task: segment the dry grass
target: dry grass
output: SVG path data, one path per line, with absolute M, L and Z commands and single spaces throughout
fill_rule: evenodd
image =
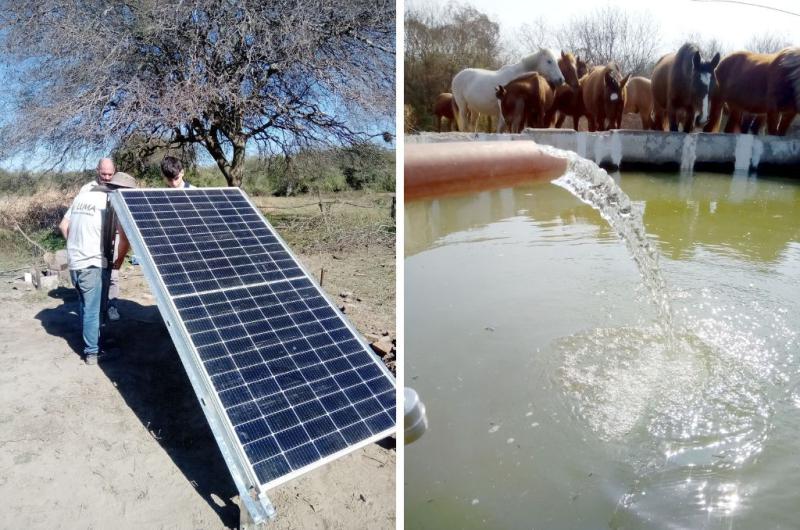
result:
M 344 192 L 322 196 L 276 197 L 253 198 L 255 202 L 289 244 L 299 252 L 338 252 L 375 246 L 394 249 L 395 241 L 395 221 L 391 216 L 392 193 Z M 23 231 L 39 245 L 47 249 L 63 248 L 64 244 L 57 227 L 76 191 L 67 192 L 50 189 L 28 196 L 0 196 L 0 265 L 9 265 L 9 256 L 15 256 L 10 262 L 17 263 L 28 258 L 28 262 L 34 261 L 41 251 L 29 243 L 18 231 Z
M 11 229 L 17 224 L 26 231 L 37 231 L 45 229 L 56 229 L 61 219 L 68 208 L 74 194 L 67 193 L 55 190 L 45 190 L 30 196 L 8 196 L 0 197 L 0 227 Z

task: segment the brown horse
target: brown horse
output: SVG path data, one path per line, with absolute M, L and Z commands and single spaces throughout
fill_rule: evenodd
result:
M 652 128 L 653 124 L 652 112 L 653 110 L 653 103 L 651 85 L 651 81 L 647 78 L 635 76 L 629 79 L 624 88 L 624 106 L 623 113 L 638 113 L 642 122 L 643 129 L 648 130 Z
M 723 105 L 727 105 L 730 114 L 725 132 L 737 132 L 741 127 L 743 113 L 766 115 L 767 133 L 773 135 L 784 135 L 795 116 L 800 110 L 800 48 L 786 48 L 774 54 L 760 54 L 743 51 L 730 54 L 720 63 L 716 70 L 718 85 L 713 94 L 711 106 L 711 117 L 705 131 L 718 131 L 720 117 Z
M 555 118 L 555 128 L 560 128 L 568 115 L 572 117 L 574 130 L 578 130 L 579 118 L 585 114 L 581 89 L 581 82 L 588 72 L 589 68 L 586 62 L 577 57 L 575 61 L 576 65 L 576 71 L 578 82 L 574 85 L 568 82 L 556 88 L 554 96 L 554 102 L 547 121 L 549 127 L 553 127 L 553 118 Z M 565 73 L 565 80 L 568 75 Z
M 714 71 L 720 61 L 719 53 L 715 54 L 711 61 L 703 61 L 698 47 L 690 43 L 684 43 L 677 52 L 665 55 L 657 63 L 651 78 L 654 104 L 655 128 L 663 131 L 665 115 L 669 120 L 670 131 L 678 131 L 678 115 L 683 114 L 683 132 L 691 132 L 696 124 L 702 126 L 709 121 L 709 96 L 714 93 L 716 82 Z
M 589 124 L 589 131 L 606 130 L 606 120 L 608 120 L 608 129 L 619 128 L 621 124 L 621 118 L 624 105 L 624 88 L 631 74 L 629 74 L 623 78 L 616 64 L 612 63 L 606 66 L 595 66 L 581 82 L 581 89 L 584 108 Z
M 545 77 L 534 72 L 513 80 L 504 86 L 497 86 L 496 93 L 501 113 L 505 121 L 506 129 L 513 133 L 520 133 L 526 124 L 533 127 L 547 127 L 548 112 L 553 102 L 553 91 Z
M 437 132 L 441 132 L 442 120 L 445 117 L 448 121 L 448 130 L 452 131 L 455 125 L 455 116 L 458 111 L 452 93 L 446 92 L 438 95 L 434 104 L 433 110 L 437 123 Z
M 577 61 L 573 54 L 569 52 L 564 52 L 562 49 L 561 55 L 558 61 L 558 66 L 564 77 L 565 84 L 577 90 L 578 86 L 579 77 Z

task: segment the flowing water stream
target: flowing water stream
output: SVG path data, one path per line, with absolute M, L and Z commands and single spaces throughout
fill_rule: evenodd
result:
M 624 242 L 639 270 L 643 281 L 658 312 L 660 325 L 669 341 L 674 342 L 673 316 L 666 284 L 658 264 L 658 252 L 647 236 L 642 217 L 643 211 L 632 204 L 630 199 L 605 171 L 592 162 L 569 152 L 548 148 L 543 148 L 555 156 L 568 156 L 568 169 L 564 175 L 552 182 L 569 191 L 578 198 L 598 211 L 611 227 Z

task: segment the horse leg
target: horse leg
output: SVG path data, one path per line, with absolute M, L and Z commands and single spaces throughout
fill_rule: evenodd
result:
M 695 117 L 695 113 L 693 107 L 689 107 L 684 110 L 685 114 L 683 122 L 683 131 L 687 133 L 691 133 L 694 129 Z
M 555 124 L 555 128 L 561 128 L 567 116 L 566 113 L 562 112 L 558 112 Z
M 646 113 L 643 109 L 640 113 L 640 117 L 642 122 L 642 126 L 643 130 L 649 130 L 652 128 L 653 124 L 650 113 Z
M 459 131 L 464 132 L 468 130 L 469 126 L 469 110 L 465 101 L 457 103 L 458 111 L 456 121 L 456 126 Z
M 718 132 L 719 128 L 723 105 L 720 96 L 715 96 L 711 98 L 708 122 L 706 124 L 703 129 L 704 132 Z
M 767 130 L 768 134 L 773 135 L 779 135 L 778 129 L 780 117 L 780 113 L 776 111 L 771 111 L 767 113 Z
M 751 127 L 751 133 L 757 136 L 765 125 L 766 121 L 766 115 L 760 114 L 754 117 Z
M 664 131 L 664 126 L 665 114 L 663 109 L 656 109 L 654 112 L 654 122 L 652 126 L 653 130 Z
M 555 116 L 556 112 L 553 105 L 545 114 L 544 119 L 544 128 L 552 128 L 555 121 Z
M 667 112 L 669 121 L 669 130 L 672 132 L 678 132 L 677 110 L 673 108 L 669 108 Z
M 593 115 L 591 114 L 587 114 L 588 130 L 590 132 L 594 132 L 597 130 L 596 127 L 596 122 Z
M 781 116 L 780 123 L 778 129 L 778 136 L 784 136 L 788 130 L 793 120 L 797 114 L 797 111 L 786 111 Z
M 727 133 L 737 133 L 741 132 L 740 127 L 742 116 L 742 112 L 738 110 L 729 109 L 728 121 L 727 121 L 724 132 Z
M 440 133 L 441 133 L 442 116 L 441 115 L 437 115 L 437 132 Z

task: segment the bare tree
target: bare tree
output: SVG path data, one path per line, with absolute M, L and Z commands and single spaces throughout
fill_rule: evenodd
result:
M 17 77 L 5 86 L 6 96 L 13 104 L 13 113 L 0 133 L 6 151 L 46 149 L 63 159 L 89 149 L 110 149 L 133 137 L 157 141 L 172 148 L 188 144 L 202 146 L 215 161 L 230 186 L 242 184 L 246 148 L 290 153 L 303 146 L 359 142 L 382 133 L 369 124 L 390 122 L 394 111 L 394 64 L 395 6 L 394 0 L 278 0 L 263 2 L 204 0 L 177 1 L 121 0 L 41 0 L 34 2 L 0 2 L 0 48 Z
M 405 28 L 404 85 L 405 103 L 410 105 L 420 126 L 432 127 L 432 106 L 437 95 L 450 90 L 450 84 L 454 75 L 463 68 L 470 67 L 495 68 L 500 67 L 499 25 L 487 16 L 470 6 L 452 3 L 445 6 L 427 5 L 423 8 L 408 9 L 405 14 Z
M 699 48 L 701 55 L 704 60 L 710 60 L 718 52 L 722 58 L 733 51 L 721 41 L 715 37 L 708 37 L 696 32 L 685 33 L 684 38 L 677 40 L 673 42 L 673 51 L 677 51 L 683 44 L 688 43 L 694 44 Z
M 612 61 L 616 62 L 624 73 L 648 74 L 658 57 L 657 51 L 660 46 L 660 35 L 657 23 L 645 14 L 627 11 L 611 6 L 605 6 L 571 20 L 556 32 L 556 38 L 559 48 L 570 51 L 596 65 L 606 64 Z
M 758 53 L 775 53 L 785 48 L 793 45 L 793 43 L 783 36 L 770 33 L 761 33 L 763 34 L 754 35 L 749 39 L 745 45 L 746 50 Z
M 516 61 L 521 57 L 543 48 L 554 48 L 557 44 L 557 40 L 551 28 L 546 20 L 542 17 L 539 17 L 531 23 L 523 23 L 516 31 L 512 32 L 510 37 L 506 41 L 505 46 L 509 53 L 508 62 Z

